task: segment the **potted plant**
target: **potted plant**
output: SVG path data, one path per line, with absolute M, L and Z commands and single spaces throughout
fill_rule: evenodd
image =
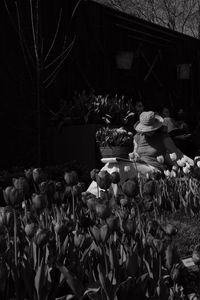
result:
M 98 144 L 101 154 L 103 158 L 107 158 L 116 157 L 128 159 L 128 154 L 132 151 L 133 145 L 133 134 L 122 127 L 118 128 L 115 128 L 103 127 L 99 129 L 98 129 L 96 133 L 96 143 Z

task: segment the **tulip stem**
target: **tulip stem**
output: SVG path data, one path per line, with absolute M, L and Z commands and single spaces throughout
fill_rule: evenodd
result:
M 75 214 L 75 201 L 74 194 L 71 186 L 72 201 L 73 217 L 73 218 L 74 223 L 76 221 Z
M 14 218 L 14 254 L 15 262 L 15 266 L 17 266 L 17 226 L 16 213 L 15 208 L 13 212 Z
M 104 258 L 106 271 L 106 276 L 108 276 L 108 266 L 106 254 L 104 245 L 102 246 Z

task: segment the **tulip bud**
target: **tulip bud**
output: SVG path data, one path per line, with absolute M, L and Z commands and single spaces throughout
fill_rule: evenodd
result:
M 100 234 L 101 242 L 104 243 L 106 242 L 110 235 L 109 226 L 106 224 L 100 227 Z
M 193 251 L 192 258 L 193 262 L 197 265 L 199 266 L 200 264 L 200 244 L 197 244 L 194 249 Z
M 161 156 L 157 156 L 157 161 L 161 164 L 165 163 L 164 162 L 164 159 L 163 155 L 159 155 Z
M 152 180 L 148 180 L 150 181 L 145 182 L 143 186 L 143 194 L 148 194 L 152 196 L 155 194 L 156 189 L 155 182 Z
M 99 169 L 94 169 L 90 172 L 90 176 L 93 181 L 96 181 L 97 174 L 99 173 Z
M 40 228 L 40 230 L 39 228 L 35 235 L 35 242 L 37 246 L 41 247 L 45 246 L 48 242 L 50 238 L 51 234 L 51 232 L 49 231 L 50 230 L 45 228 L 43 229 Z
M 131 202 L 129 198 L 128 197 L 124 197 L 120 199 L 120 202 L 121 206 L 125 207 L 129 205 Z
M 92 196 L 86 200 L 86 204 L 88 208 L 88 209 L 92 210 L 96 210 L 95 209 L 97 203 L 97 199 L 94 195 Z
M 155 239 L 153 239 L 153 244 L 155 248 L 158 252 L 159 253 L 161 253 L 163 251 L 164 247 L 163 241 L 158 239 L 153 238 Z
M 33 168 L 32 174 L 34 182 L 37 184 L 41 183 L 44 179 L 44 173 L 42 169 L 40 168 L 35 168 L 34 170 Z
M 7 187 L 3 192 L 4 198 L 4 199 L 7 204 L 8 205 L 13 206 L 17 205 L 23 201 L 23 195 L 21 191 L 12 186 Z
M 128 197 L 132 197 L 136 196 L 139 192 L 139 188 L 138 183 L 137 181 L 128 179 L 128 180 L 123 183 L 122 188 L 123 193 Z
M 20 190 L 25 195 L 27 195 L 29 192 L 30 187 L 28 182 L 26 178 L 22 177 L 17 178 L 19 179 L 13 178 L 13 184 L 15 188 Z
M 24 170 L 25 177 L 26 177 L 28 181 L 32 181 L 33 179 L 33 170 L 31 167 L 30 169 Z
M 110 217 L 106 219 L 106 223 L 107 223 L 111 232 L 115 231 L 117 229 L 119 220 L 118 217 L 114 216 L 110 216 Z
M 169 155 L 171 160 L 174 161 L 178 160 L 177 159 L 177 156 L 175 152 L 174 153 L 170 153 Z
M 54 194 L 56 190 L 55 185 L 55 183 L 51 180 L 47 181 L 44 181 L 39 184 L 39 188 L 41 193 L 45 193 L 47 196 L 52 197 L 53 197 Z
M 103 204 L 97 203 L 95 209 L 97 216 L 102 219 L 105 219 L 110 216 L 111 212 L 109 206 L 105 204 Z
M 35 209 L 39 211 L 43 210 L 46 206 L 47 205 L 45 196 L 42 194 L 38 194 L 34 193 L 33 195 L 32 193 L 32 202 Z
M 109 186 L 110 188 L 112 182 L 112 178 L 110 174 L 106 171 L 105 170 L 101 171 L 98 173 L 96 178 L 97 184 L 100 188 L 105 190 L 109 189 Z
M 101 241 L 100 232 L 99 228 L 97 226 L 93 226 L 91 229 L 91 231 L 94 237 L 96 242 L 99 243 Z
M 13 217 L 13 213 L 12 209 L 11 209 L 8 207 L 2 207 L 0 211 L 0 226 L 4 226 L 8 228 L 12 227 L 14 225 L 12 225 L 14 220 Z
M 173 225 L 169 224 L 167 224 L 165 228 L 165 231 L 167 235 L 172 236 L 176 235 L 177 231 L 177 230 Z
M 119 172 L 112 172 L 111 175 L 112 179 L 112 183 L 116 184 L 120 182 L 120 176 Z
M 136 225 L 135 220 L 131 219 L 129 219 L 123 222 L 123 228 L 125 233 L 128 234 L 134 235 L 136 230 Z
M 178 283 L 180 278 L 180 271 L 178 266 L 175 265 L 172 267 L 172 271 L 171 269 L 170 275 L 172 279 L 175 283 Z
M 164 170 L 164 173 L 166 177 L 170 177 L 171 173 L 169 170 Z
M 74 237 L 74 243 L 75 247 L 80 248 L 81 248 L 83 244 L 85 239 L 85 235 L 81 234 L 82 233 L 75 232 Z
M 186 163 L 184 159 L 180 159 L 176 161 L 178 162 L 177 163 L 179 167 L 184 167 Z
M 28 223 L 27 225 L 26 223 L 25 230 L 24 228 L 26 235 L 30 238 L 32 238 L 35 234 L 38 227 L 39 226 L 35 223 Z
M 68 186 L 72 186 L 77 184 L 78 182 L 78 176 L 76 172 L 74 171 L 70 171 L 72 172 L 65 172 L 64 177 L 65 181 Z

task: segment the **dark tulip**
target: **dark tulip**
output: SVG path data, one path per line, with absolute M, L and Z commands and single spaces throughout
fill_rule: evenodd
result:
M 172 236 L 176 235 L 177 231 L 177 229 L 171 224 L 167 224 L 165 228 L 165 231 L 167 235 Z
M 25 177 L 29 180 L 27 181 L 32 181 L 33 179 L 33 168 L 28 169 L 24 170 Z
M 75 232 L 74 237 L 74 243 L 75 247 L 80 248 L 81 248 L 83 244 L 85 239 L 85 235 L 77 232 Z
M 86 204 L 89 209 L 91 210 L 95 210 L 95 209 L 97 202 L 97 198 L 94 196 L 92 196 L 86 200 Z
M 61 182 L 57 182 L 56 181 L 55 186 L 56 191 L 64 191 L 64 184 Z
M 27 223 L 24 230 L 25 230 L 26 235 L 30 238 L 32 238 L 35 234 L 37 230 L 38 226 L 36 223 Z
M 34 170 L 33 168 L 32 174 L 34 182 L 37 184 L 42 183 L 40 182 L 44 181 L 44 176 L 45 178 L 43 170 L 40 168 L 35 168 Z
M 96 242 L 99 243 L 101 241 L 100 230 L 95 224 L 91 229 L 92 234 Z
M 111 213 L 111 211 L 108 205 L 102 203 L 101 205 L 101 203 L 97 203 L 95 209 L 97 216 L 102 219 L 105 219 L 109 217 Z
M 143 192 L 144 194 L 148 194 L 152 196 L 154 195 L 156 190 L 155 187 L 155 182 L 152 180 L 148 180 L 150 181 L 145 182 L 143 186 Z
M 77 184 L 78 182 L 78 176 L 76 172 L 74 171 L 70 171 L 72 172 L 65 172 L 64 177 L 65 181 L 68 186 L 72 186 Z
M 26 178 L 24 177 L 18 177 L 20 178 L 15 179 L 17 178 L 13 178 L 13 184 L 15 188 L 21 190 L 24 195 L 27 195 L 29 193 L 30 187 L 28 182 Z
M 72 191 L 75 197 L 76 196 L 80 196 L 82 192 L 82 190 L 81 186 L 77 184 L 78 185 L 73 185 L 72 190 Z
M 97 174 L 99 173 L 99 169 L 94 169 L 90 172 L 90 176 L 93 181 L 96 181 Z
M 153 221 L 149 221 L 147 225 L 147 227 L 148 233 L 149 233 L 154 236 L 156 235 L 156 233 L 160 227 L 159 223 L 155 220 L 151 220 Z
M 119 219 L 118 217 L 112 215 L 111 217 L 110 215 L 110 217 L 106 219 L 106 223 L 107 223 L 111 232 L 116 231 L 118 229 Z
M 40 211 L 44 209 L 46 206 L 47 205 L 45 195 L 43 194 L 38 194 L 34 193 L 33 195 L 32 193 L 32 200 L 33 206 L 36 210 Z
M 7 205 L 14 206 L 20 204 L 23 200 L 23 195 L 21 191 L 21 190 L 14 188 L 16 187 L 10 186 L 8 187 L 4 190 L 3 191 L 4 199 Z
M 50 180 L 48 181 L 44 181 L 39 184 L 39 188 L 41 193 L 45 193 L 48 197 L 53 197 L 54 194 L 56 190 L 54 181 Z
M 51 231 L 50 233 L 49 229 L 44 228 L 44 229 L 39 228 L 36 233 L 35 236 L 35 242 L 37 246 L 42 247 L 47 244 L 50 239 L 51 235 Z
M 107 171 L 103 170 L 98 173 L 96 178 L 97 184 L 101 189 L 106 190 L 110 188 L 112 182 L 112 178 L 110 174 Z
M 2 207 L 0 211 L 0 226 L 4 226 L 8 228 L 12 226 L 14 220 L 13 217 L 13 213 L 12 209 L 11 209 L 8 207 Z
M 131 202 L 129 198 L 128 197 L 124 197 L 120 199 L 120 202 L 121 206 L 125 207 L 129 205 Z
M 153 240 L 153 244 L 155 248 L 158 252 L 159 253 L 161 253 L 163 251 L 164 247 L 163 241 L 159 239 L 154 238 Z
M 122 188 L 123 193 L 128 197 L 135 197 L 139 192 L 139 188 L 138 183 L 137 181 L 128 179 L 128 180 L 123 183 Z
M 178 283 L 180 278 L 180 270 L 178 266 L 174 265 L 174 266 L 171 271 L 170 273 L 172 280 L 176 283 Z
M 120 182 L 120 176 L 119 172 L 112 172 L 111 175 L 112 179 L 112 183 L 116 184 Z
M 104 243 L 106 242 L 110 235 L 110 232 L 108 224 L 106 224 L 100 227 L 100 234 L 101 242 Z
M 131 219 L 129 219 L 123 222 L 123 228 L 125 233 L 129 234 L 134 235 L 136 230 L 136 225 L 135 220 Z

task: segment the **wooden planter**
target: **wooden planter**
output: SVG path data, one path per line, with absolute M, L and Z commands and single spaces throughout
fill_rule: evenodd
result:
M 100 147 L 100 151 L 102 158 L 116 158 L 114 157 L 127 159 L 129 158 L 128 154 L 132 151 L 132 148 L 129 146 L 113 146 L 111 147 Z

